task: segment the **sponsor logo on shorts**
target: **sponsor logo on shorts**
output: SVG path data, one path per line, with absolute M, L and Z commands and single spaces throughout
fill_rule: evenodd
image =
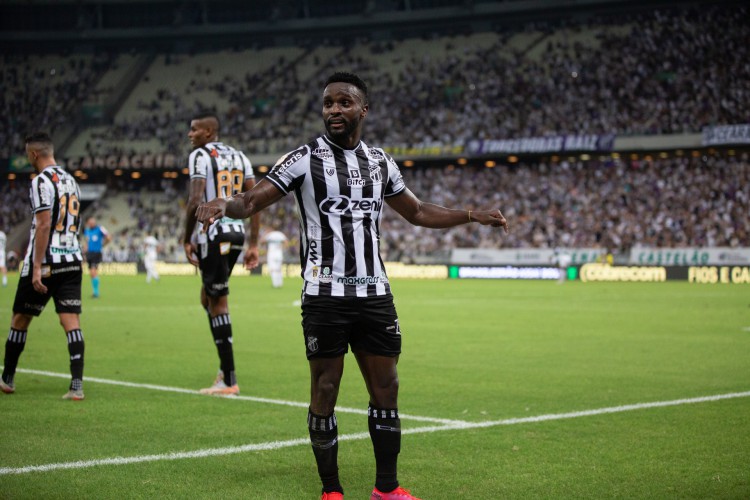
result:
M 60 300 L 59 303 L 62 306 L 70 307 L 74 307 L 81 306 L 81 300 L 79 299 L 70 299 L 68 300 Z
M 73 265 L 75 266 L 70 266 L 58 268 L 54 268 L 50 271 L 52 275 L 67 272 L 81 271 L 81 266 L 79 265 Z
M 317 337 L 309 336 L 308 335 L 306 343 L 308 351 L 312 352 L 316 352 L 319 348 L 318 341 Z
M 399 326 L 398 319 L 394 320 L 394 325 L 388 326 L 386 327 L 386 331 L 391 332 L 392 332 L 396 335 L 401 335 L 400 327 Z
M 226 283 L 219 283 L 211 284 L 211 289 L 216 290 L 218 291 L 227 289 L 228 287 L 228 282 L 224 282 Z
M 28 309 L 41 312 L 44 310 L 45 306 L 36 304 L 25 303 L 24 306 L 27 310 Z

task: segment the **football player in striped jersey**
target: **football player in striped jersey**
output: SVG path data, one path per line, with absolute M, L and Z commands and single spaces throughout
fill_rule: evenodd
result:
M 212 386 L 201 390 L 202 393 L 220 396 L 230 396 L 240 394 L 234 366 L 232 326 L 228 305 L 229 279 L 240 254 L 244 251 L 244 265 L 248 270 L 257 267 L 259 260 L 258 242 L 259 230 L 259 215 L 252 216 L 247 232 L 243 220 L 225 217 L 206 227 L 196 221 L 196 209 L 201 202 L 227 198 L 252 188 L 256 184 L 251 163 L 243 152 L 219 141 L 219 120 L 214 114 L 200 114 L 191 121 L 188 136 L 194 149 L 189 156 L 190 192 L 186 210 L 186 221 L 183 244 L 187 260 L 200 269 L 202 284 L 200 295 L 201 304 L 208 313 L 211 332 L 218 351 L 220 366 L 219 372 Z
M 9 394 L 15 392 L 14 376 L 20 356 L 25 347 L 28 329 L 33 317 L 40 315 L 50 298 L 54 299 L 57 314 L 67 337 L 70 360 L 71 381 L 68 391 L 62 399 L 83 400 L 84 341 L 79 320 L 81 309 L 82 256 L 78 238 L 80 226 L 80 190 L 74 178 L 55 162 L 52 139 L 45 133 L 35 133 L 26 137 L 25 143 L 28 160 L 38 174 L 31 182 L 30 203 L 33 216 L 29 244 L 22 266 L 13 308 L 9 335 L 5 345 L 4 367 L 0 381 L 0 391 Z
M 335 408 L 346 355 L 350 346 L 369 391 L 368 423 L 376 461 L 375 485 L 371 495 L 372 500 L 404 500 L 416 498 L 398 484 L 397 461 L 401 445 L 401 427 L 398 412 L 398 364 L 402 334 L 385 268 L 379 252 L 380 220 L 384 202 L 413 225 L 434 228 L 446 228 L 474 222 L 508 230 L 508 222 L 498 209 L 470 210 L 450 209 L 419 200 L 406 186 L 395 161 L 380 148 L 372 147 L 361 140 L 363 124 L 369 109 L 368 88 L 358 76 L 348 73 L 334 73 L 326 82 L 322 97 L 322 116 L 326 133 L 282 157 L 254 189 L 230 198 L 218 198 L 199 207 L 197 218 L 207 226 L 226 217 L 241 218 L 252 216 L 292 192 L 295 198 L 300 222 L 301 244 L 300 254 L 303 280 L 302 323 L 311 376 L 311 399 L 308 415 L 308 427 L 312 446 L 322 484 L 322 500 L 337 500 L 344 497 L 338 471 L 338 432 Z

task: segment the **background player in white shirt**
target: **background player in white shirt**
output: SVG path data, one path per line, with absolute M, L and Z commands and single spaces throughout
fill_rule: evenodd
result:
M 144 266 L 146 270 L 146 282 L 150 283 L 152 279 L 158 281 L 160 277 L 156 267 L 158 252 L 160 245 L 158 240 L 152 235 L 148 235 L 143 241 L 144 253 Z
M 263 236 L 262 241 L 267 244 L 267 255 L 266 262 L 272 282 L 273 288 L 281 288 L 283 285 L 283 248 L 287 238 L 283 233 L 277 230 L 274 230 Z
M 552 257 L 558 268 L 559 272 L 558 284 L 566 283 L 567 275 L 567 270 L 571 263 L 572 259 L 569 253 L 565 250 L 560 248 L 556 248 Z
M 5 233 L 0 230 L 0 271 L 2 274 L 2 286 L 5 287 L 7 286 L 7 278 L 6 255 L 6 246 L 7 238 Z

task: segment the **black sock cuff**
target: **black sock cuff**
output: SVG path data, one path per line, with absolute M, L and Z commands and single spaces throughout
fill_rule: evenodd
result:
M 26 342 L 27 330 L 19 330 L 11 328 L 9 331 L 8 342 L 22 344 Z
M 371 404 L 368 407 L 368 417 L 374 419 L 395 419 L 399 418 L 398 412 L 398 408 L 388 409 L 382 409 L 373 407 Z
M 334 412 L 327 416 L 323 416 L 315 414 L 312 411 L 308 410 L 308 426 L 311 431 L 332 431 L 337 429 L 337 420 Z

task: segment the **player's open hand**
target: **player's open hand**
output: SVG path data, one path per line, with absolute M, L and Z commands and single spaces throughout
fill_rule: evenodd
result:
M 222 198 L 215 198 L 209 202 L 199 205 L 196 211 L 196 215 L 197 221 L 203 224 L 203 231 L 205 232 L 213 223 L 222 218 L 225 214 L 227 201 Z

